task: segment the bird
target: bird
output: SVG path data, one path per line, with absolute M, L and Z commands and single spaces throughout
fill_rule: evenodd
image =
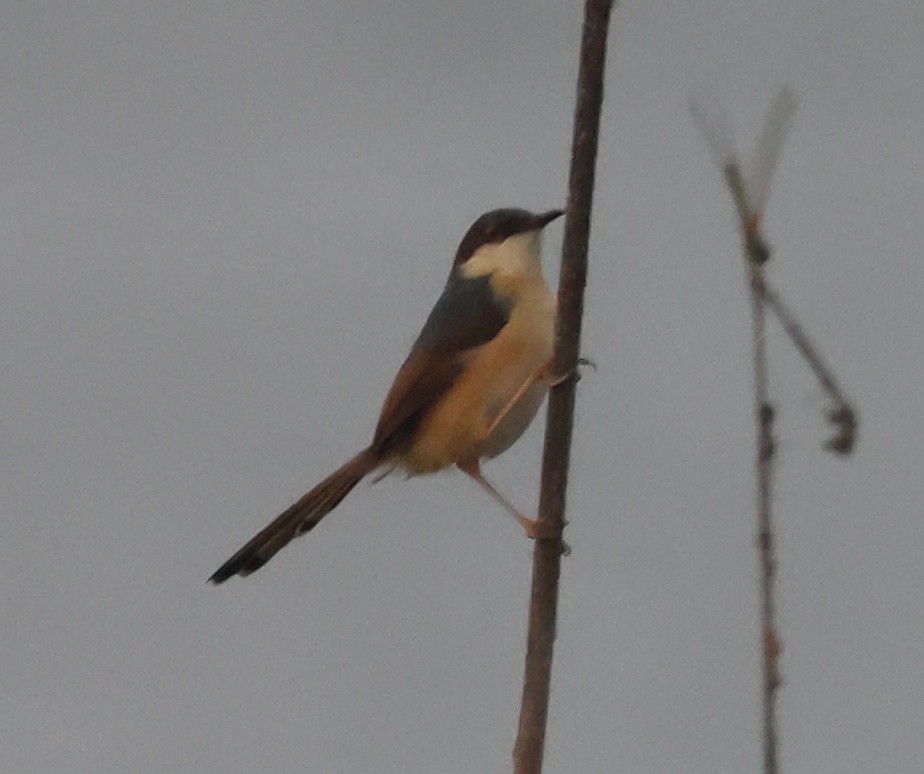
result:
M 234 575 L 247 576 L 261 568 L 291 540 L 310 531 L 349 494 L 363 478 L 377 472 L 376 480 L 400 468 L 410 477 L 434 473 L 454 466 L 474 480 L 513 516 L 531 539 L 554 537 L 548 523 L 522 514 L 481 474 L 481 461 L 502 454 L 523 434 L 537 412 L 549 388 L 567 377 L 555 377 L 551 366 L 555 342 L 556 301 L 542 273 L 541 238 L 544 228 L 565 213 L 558 208 L 537 214 L 518 208 L 502 208 L 485 212 L 468 228 L 455 254 L 447 282 L 387 393 L 371 443 L 284 511 L 215 571 L 208 581 L 219 585 Z

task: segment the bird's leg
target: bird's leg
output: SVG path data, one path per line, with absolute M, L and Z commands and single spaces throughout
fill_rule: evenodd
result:
M 457 462 L 457 466 L 474 480 L 513 516 L 523 528 L 527 536 L 533 539 L 545 539 L 560 538 L 560 533 L 550 527 L 548 523 L 541 519 L 533 519 L 526 516 L 516 508 L 489 482 L 485 479 L 481 472 L 479 462 L 475 460 Z
M 490 437 L 504 419 L 529 389 L 539 381 L 545 378 L 549 370 L 550 363 L 545 363 L 538 369 L 529 376 L 517 390 L 508 402 L 494 418 L 484 433 L 484 438 Z
M 490 437 L 504 419 L 529 389 L 538 382 L 546 381 L 549 388 L 557 386 L 565 381 L 573 375 L 579 376 L 578 367 L 587 366 L 597 369 L 594 361 L 581 357 L 578 361 L 578 366 L 574 369 L 562 375 L 556 376 L 551 376 L 551 361 L 546 362 L 530 375 L 517 390 L 508 402 L 494 418 L 484 434 L 484 438 Z

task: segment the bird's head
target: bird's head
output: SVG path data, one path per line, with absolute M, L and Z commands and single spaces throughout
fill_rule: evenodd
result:
M 466 278 L 496 275 L 534 275 L 541 272 L 539 253 L 541 232 L 546 225 L 564 214 L 563 210 L 551 210 L 538 215 L 521 209 L 505 208 L 490 211 L 482 215 L 472 224 L 463 238 L 457 251 L 453 266 L 453 273 Z

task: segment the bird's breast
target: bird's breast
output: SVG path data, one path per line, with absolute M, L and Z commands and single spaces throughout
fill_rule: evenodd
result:
M 462 459 L 497 456 L 520 437 L 537 412 L 547 389 L 544 383 L 534 385 L 516 403 L 488 436 L 486 432 L 527 380 L 551 360 L 554 346 L 555 301 L 543 279 L 530 277 L 505 280 L 491 279 L 497 293 L 514 300 L 507 323 L 493 340 L 466 353 L 463 373 L 421 422 L 411 446 L 400 463 L 412 475 L 430 472 L 450 466 Z

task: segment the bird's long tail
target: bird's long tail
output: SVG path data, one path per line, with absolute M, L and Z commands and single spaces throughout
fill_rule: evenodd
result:
M 259 569 L 292 539 L 314 528 L 324 516 L 334 509 L 363 478 L 381 464 L 380 456 L 373 449 L 365 449 L 311 490 L 263 529 L 218 569 L 209 579 L 213 584 L 220 584 L 234 575 L 246 576 Z

